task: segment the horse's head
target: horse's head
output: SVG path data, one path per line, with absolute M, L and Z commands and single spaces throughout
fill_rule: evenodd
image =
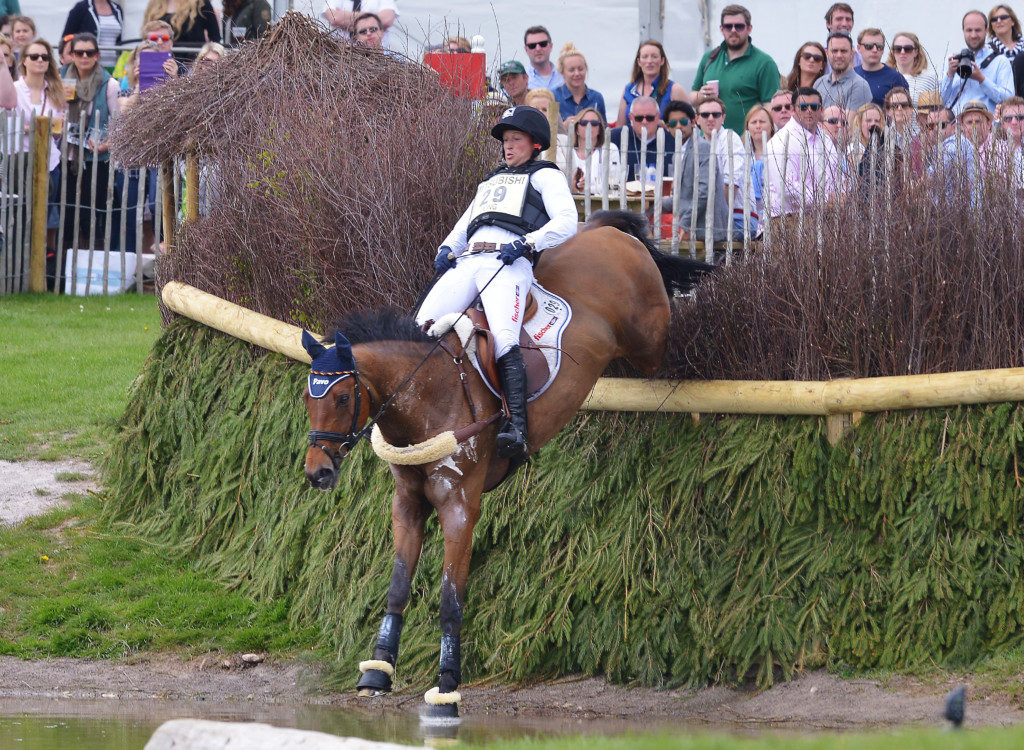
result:
M 303 330 L 302 343 L 312 360 L 311 369 L 303 396 L 310 418 L 309 448 L 305 460 L 305 474 L 312 487 L 324 490 L 332 489 L 336 485 L 340 461 L 363 435 L 360 426 L 368 421 L 370 405 L 367 388 L 360 381 L 350 343 L 340 332 L 336 334 L 334 348 L 327 348 L 307 332 Z

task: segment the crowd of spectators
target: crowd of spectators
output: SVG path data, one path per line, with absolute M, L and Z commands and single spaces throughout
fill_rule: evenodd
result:
M 767 222 L 787 222 L 802 212 L 804 202 L 883 183 L 886 169 L 905 168 L 913 175 L 967 175 L 969 180 L 992 157 L 1024 188 L 1024 158 L 1019 135 L 1024 130 L 1015 113 L 1024 99 L 1024 40 L 1017 16 L 1009 5 L 999 4 L 988 13 L 972 9 L 961 18 L 962 50 L 934 68 L 915 33 L 901 30 L 889 37 L 881 27 L 855 29 L 855 12 L 850 4 L 838 2 L 826 11 L 823 41 L 808 40 L 796 48 L 790 70 L 783 75 L 774 59 L 751 43 L 753 20 L 745 6 L 726 5 L 720 15 L 721 43 L 704 53 L 690 87 L 672 79 L 665 47 L 654 39 L 640 43 L 607 135 L 590 134 L 591 152 L 579 141 L 607 118 L 603 96 L 586 85 L 586 57 L 572 42 L 566 42 L 554 67 L 549 60 L 555 43 L 543 26 L 531 26 L 523 37 L 528 66 L 511 59 L 501 66 L 497 86 L 513 105 L 539 101 L 538 87 L 551 90 L 566 134 L 572 133 L 574 153 L 567 172 L 574 192 L 618 191 L 620 176 L 611 168 L 603 178 L 604 159 L 622 165 L 624 180 L 654 184 L 662 175 L 683 181 L 682 236 L 688 235 L 694 179 L 698 196 L 725 191 L 715 202 L 715 239 L 748 231 L 755 237 Z M 681 148 L 682 175 L 674 175 L 675 148 Z M 694 159 L 704 166 L 691 174 Z M 724 204 L 728 212 L 723 218 L 717 209 Z M 563 80 L 552 89 L 556 74 Z M 714 160 L 704 156 L 703 143 Z
M 587 56 L 571 40 L 557 43 L 543 25 L 530 25 L 524 32 L 522 54 L 501 63 L 484 101 L 486 113 L 500 112 L 505 106 L 527 104 L 556 115 L 565 151 L 558 156 L 575 192 L 617 190 L 624 170 L 626 182 L 671 177 L 681 182 L 680 224 L 687 235 L 692 217 L 704 227 L 708 194 L 715 193 L 713 224 L 716 238 L 737 237 L 747 228 L 755 236 L 767 222 L 787 221 L 799 208 L 796 195 L 827 196 L 853 175 L 869 185 L 893 159 L 918 173 L 963 164 L 969 170 L 991 158 L 1024 177 L 1019 111 L 1024 105 L 1024 43 L 1020 21 L 1008 4 L 966 13 L 961 20 L 964 51 L 933 67 L 915 32 L 864 28 L 856 32 L 854 8 L 840 1 L 827 9 L 822 38 L 797 45 L 790 69 L 783 75 L 774 59 L 751 42 L 754 20 L 745 6 L 726 5 L 720 15 L 721 42 L 702 55 L 692 83 L 673 80 L 665 46 L 653 38 L 640 42 L 610 112 L 604 95 L 588 85 Z M 38 37 L 33 19 L 21 14 L 18 0 L 0 0 L 0 50 L 6 60 L 0 72 L 0 107 L 54 118 L 56 135 L 74 144 L 64 185 L 98 185 L 93 196 L 87 186 L 81 198 L 94 209 L 105 201 L 108 164 L 105 135 L 111 118 L 138 102 L 147 89 L 229 55 L 232 47 L 265 34 L 273 21 L 268 0 L 226 0 L 217 12 L 208 0 L 149 0 L 138 36 L 125 28 L 122 7 L 114 0 L 79 0 L 70 9 L 57 47 Z M 389 37 L 400 12 L 396 0 L 327 0 L 319 18 L 342 39 L 389 54 Z M 80 244 L 90 229 L 87 213 L 70 210 L 65 217 L 65 234 L 78 227 Z M 440 47 L 441 52 L 468 53 L 473 47 L 464 37 L 450 37 Z M 117 196 L 128 180 L 130 193 L 138 188 L 138 174 L 117 172 Z M 60 165 L 51 158 L 51 200 L 58 201 Z M 927 152 L 932 145 L 946 156 L 939 168 Z M 147 215 L 154 211 L 152 178 L 143 192 L 148 196 Z M 681 174 L 674 175 L 677 147 Z M 98 211 L 99 231 L 107 216 Z M 50 217 L 51 234 L 58 219 Z

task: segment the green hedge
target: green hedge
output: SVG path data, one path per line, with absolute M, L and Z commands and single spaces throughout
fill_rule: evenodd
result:
M 581 413 L 510 485 L 486 496 L 476 535 L 463 639 L 467 680 L 495 677 L 511 680 L 583 672 L 652 686 L 754 678 L 764 686 L 802 666 L 847 664 L 859 668 L 966 664 L 995 649 L 1022 644 L 1024 545 L 1019 535 L 1024 410 L 1006 405 L 868 416 L 835 447 L 828 446 L 823 419 L 798 417 L 720 417 L 693 423 L 689 416 Z M 167 328 L 133 391 L 104 471 L 108 520 L 132 525 L 176 553 L 190 555 L 231 584 L 262 598 L 291 594 L 294 621 L 317 626 L 353 680 L 357 661 L 369 657 L 391 572 L 390 473 L 364 444 L 344 464 L 337 492 L 308 490 L 302 471 L 308 420 L 300 399 L 306 369 L 278 355 L 270 355 L 180 319 Z M 434 676 L 439 647 L 437 615 L 442 539 L 432 518 L 406 621 L 398 684 L 425 683 Z

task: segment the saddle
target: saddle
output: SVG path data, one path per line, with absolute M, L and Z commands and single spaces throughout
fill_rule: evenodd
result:
M 495 357 L 495 343 L 484 311 L 477 306 L 466 309 L 466 316 L 473 325 L 472 335 L 475 340 L 477 358 L 483 375 L 496 393 L 503 393 Z M 525 366 L 527 382 L 527 398 L 531 397 L 546 385 L 550 377 L 550 372 L 547 361 L 539 347 L 534 342 L 522 327 L 520 333 L 520 348 Z M 523 319 L 524 326 L 536 313 L 538 308 L 536 300 L 531 290 L 527 297 Z

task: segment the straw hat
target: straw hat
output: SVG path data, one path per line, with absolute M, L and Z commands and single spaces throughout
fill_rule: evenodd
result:
M 990 123 L 993 121 L 993 114 L 983 102 L 976 100 L 970 100 L 965 104 L 964 108 L 960 114 L 958 119 L 962 120 L 963 117 L 969 113 L 973 112 L 977 112 L 985 116 Z
M 941 97 L 938 91 L 924 91 L 919 94 L 917 105 L 917 112 L 925 112 L 937 109 L 941 109 L 945 106 Z

